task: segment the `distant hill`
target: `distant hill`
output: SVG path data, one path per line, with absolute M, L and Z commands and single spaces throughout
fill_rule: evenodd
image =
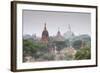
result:
M 89 35 L 85 34 L 83 35 L 81 35 L 73 37 L 74 38 L 71 40 L 75 41 L 73 40 L 78 40 L 89 41 L 91 40 L 91 37 Z
M 82 47 L 82 45 L 86 47 L 86 46 L 89 47 L 91 46 L 91 37 L 89 35 L 85 34 L 84 35 L 74 36 L 73 38 L 69 39 L 67 39 L 65 40 L 68 46 L 70 47 L 71 46 L 75 48 L 76 49 L 78 49 Z
M 27 34 L 25 35 L 23 35 L 23 39 L 25 40 L 26 39 L 31 39 L 33 37 L 31 35 Z

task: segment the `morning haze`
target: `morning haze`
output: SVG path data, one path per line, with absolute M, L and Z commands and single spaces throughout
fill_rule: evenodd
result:
M 68 25 L 69 23 L 71 27 L 71 31 L 74 32 L 75 35 L 84 34 L 92 35 L 91 34 L 91 14 L 89 13 L 80 13 L 76 12 L 78 13 L 74 12 L 57 12 L 47 11 L 43 11 L 27 10 L 23 10 L 23 35 L 27 34 L 31 35 L 33 34 L 37 34 L 35 35 L 41 37 L 42 32 L 44 28 L 44 24 L 46 23 L 47 25 L 47 29 L 49 33 L 50 36 L 56 35 L 58 30 L 58 27 L 62 35 L 68 30 Z

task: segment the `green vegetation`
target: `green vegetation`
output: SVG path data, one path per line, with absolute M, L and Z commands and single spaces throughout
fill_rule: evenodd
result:
M 77 60 L 90 59 L 91 57 L 91 52 L 90 48 L 86 47 L 84 48 L 79 49 L 75 55 L 75 59 Z
M 54 42 L 58 49 L 56 50 L 61 50 L 66 47 L 67 47 L 66 42 L 64 41 L 56 41 Z
M 45 52 L 47 51 L 47 45 L 43 44 L 39 45 L 39 43 L 37 43 L 31 40 L 23 40 L 23 46 L 24 56 L 28 55 L 29 56 L 35 56 L 33 57 L 37 58 Z
M 76 49 L 80 49 L 81 47 L 82 41 L 80 40 L 77 40 L 73 41 L 73 42 L 72 46 Z
M 45 60 L 54 60 L 55 57 L 54 54 L 46 53 L 40 57 L 43 58 Z
M 73 60 L 73 58 L 74 60 L 73 55 L 69 55 L 68 53 L 63 54 L 66 56 L 64 58 L 67 60 Z
M 91 39 L 86 37 L 86 38 L 79 39 L 77 36 L 76 38 L 72 39 L 66 39 L 63 41 L 56 41 L 52 40 L 54 41 L 49 41 L 49 42 L 45 44 L 46 43 L 41 43 L 41 42 L 37 40 L 27 39 L 24 40 L 23 38 L 23 61 L 26 62 L 27 62 L 27 56 L 28 58 L 30 57 L 32 58 L 32 62 L 35 61 L 43 61 L 58 60 L 78 60 L 91 59 Z

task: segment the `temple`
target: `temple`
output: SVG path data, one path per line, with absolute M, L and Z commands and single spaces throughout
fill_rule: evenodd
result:
M 58 26 L 58 31 L 56 36 L 55 37 L 55 41 L 64 41 L 64 37 L 61 35 L 60 28 Z
M 41 39 L 42 43 L 46 43 L 44 44 L 48 43 L 49 39 L 49 35 L 48 31 L 46 27 L 46 22 L 44 25 L 44 29 L 42 33 L 42 38 Z
M 68 28 L 66 29 L 68 29 L 64 34 L 65 39 L 69 39 L 74 37 L 75 36 L 71 29 L 70 23 L 69 25 L 68 23 Z

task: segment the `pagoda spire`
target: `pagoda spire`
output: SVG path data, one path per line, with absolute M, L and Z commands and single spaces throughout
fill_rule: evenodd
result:
M 44 29 L 42 33 L 42 38 L 41 39 L 42 43 L 46 43 L 44 44 L 48 43 L 49 38 L 49 34 L 46 27 L 46 23 L 44 23 Z
M 61 36 L 60 29 L 58 26 L 58 30 L 57 35 L 60 36 Z
M 44 30 L 47 30 L 46 26 L 46 22 L 44 25 Z

